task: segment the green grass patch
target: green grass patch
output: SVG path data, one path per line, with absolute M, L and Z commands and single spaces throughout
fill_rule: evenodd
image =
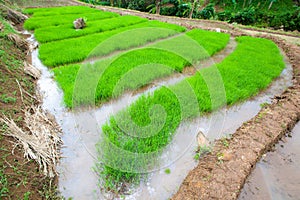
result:
M 131 48 L 140 46 L 150 42 L 177 34 L 186 30 L 185 28 L 179 26 L 156 21 L 150 21 L 125 27 L 110 31 L 103 32 L 75 38 L 41 44 L 39 51 L 39 56 L 44 65 L 51 67 L 83 61 L 88 57 L 103 56 L 118 50 L 125 50 Z
M 102 127 L 104 138 L 97 145 L 100 161 L 106 165 L 100 165 L 99 169 L 106 186 L 109 186 L 111 190 L 113 185 L 117 188 L 124 182 L 130 182 L 140 178 L 139 170 L 146 171 L 150 167 L 159 164 L 152 159 L 159 155 L 164 148 L 171 140 L 176 130 L 181 122 L 199 116 L 200 113 L 210 112 L 226 104 L 230 105 L 248 98 L 256 94 L 267 87 L 271 83 L 274 78 L 278 77 L 285 66 L 278 47 L 270 40 L 255 38 L 245 36 L 236 38 L 238 45 L 236 50 L 223 61 L 208 68 L 202 69 L 192 77 L 188 78 L 177 84 L 169 87 L 163 87 L 157 90 L 152 94 L 142 96 L 130 106 L 110 118 L 109 122 Z M 225 94 L 222 94 L 222 86 L 223 88 Z M 145 158 L 145 154 L 150 155 Z
M 12 33 L 16 33 L 15 31 L 6 20 L 3 19 L 1 15 L 0 14 L 0 19 L 1 25 L 2 23 L 4 27 L 3 29 L 0 33 L 0 38 L 6 37 L 8 35 L 6 34 Z
M 107 31 L 136 24 L 144 22 L 148 20 L 143 18 L 134 16 L 122 16 L 120 17 L 112 18 L 101 20 L 91 21 L 87 21 L 87 25 L 84 29 L 80 29 L 78 30 L 74 29 L 73 24 L 64 25 L 60 26 L 52 26 L 44 28 L 36 29 L 34 33 L 35 37 L 36 38 L 38 42 L 43 43 L 70 38 L 78 37 L 90 34 Z
M 225 47 L 229 40 L 229 35 L 226 34 L 200 30 L 195 29 L 183 35 L 164 41 L 159 42 L 147 48 L 130 51 L 112 58 L 96 62 L 95 64 L 70 65 L 57 68 L 53 70 L 55 74 L 55 78 L 64 92 L 64 102 L 69 107 L 91 104 L 96 103 L 98 104 L 120 96 L 127 90 L 134 90 L 152 82 L 153 80 L 161 77 L 165 77 L 175 72 L 182 72 L 183 68 L 194 64 L 212 55 Z M 98 83 L 95 94 L 94 95 L 93 82 Z M 87 86 L 92 88 L 77 88 L 75 84 L 85 87 Z M 218 43 L 208 42 L 211 38 L 212 41 L 218 39 Z M 101 78 L 98 82 L 99 76 Z
M 118 17 L 119 15 L 114 13 L 101 11 L 99 10 L 94 10 L 94 12 L 83 13 L 69 14 L 54 15 L 38 17 L 32 17 L 25 21 L 24 26 L 25 29 L 30 30 L 35 30 L 35 29 L 47 27 L 52 26 L 67 25 L 67 24 L 71 26 L 73 25 L 73 21 L 77 19 L 78 18 L 84 18 L 88 21 L 91 21 L 104 19 L 109 18 Z

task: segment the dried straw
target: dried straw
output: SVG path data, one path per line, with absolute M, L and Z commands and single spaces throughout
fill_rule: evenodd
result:
M 56 123 L 49 120 L 47 116 L 42 109 L 38 106 L 32 106 L 25 111 L 25 119 L 24 121 L 26 130 L 22 130 L 13 120 L 6 117 L 0 118 L 0 121 L 4 122 L 8 127 L 8 131 L 4 134 L 15 138 L 17 145 L 21 145 L 24 150 L 24 157 L 28 159 L 32 159 L 36 161 L 46 176 L 53 177 L 57 174 L 56 167 L 58 162 L 60 158 L 59 147 L 63 144 L 60 135 L 61 131 L 59 127 Z

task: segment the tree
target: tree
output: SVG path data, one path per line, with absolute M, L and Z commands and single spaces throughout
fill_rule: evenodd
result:
M 156 0 L 156 14 L 160 14 L 161 2 L 161 0 Z
M 192 18 L 193 14 L 194 11 L 197 4 L 198 2 L 200 5 L 200 1 L 198 0 L 194 0 L 192 6 L 192 8 L 189 15 L 189 18 Z

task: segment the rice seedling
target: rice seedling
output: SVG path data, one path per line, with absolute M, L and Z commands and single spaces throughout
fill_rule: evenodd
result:
M 91 95 L 93 102 L 98 104 L 120 96 L 127 90 L 134 90 L 150 83 L 157 78 L 165 77 L 175 72 L 182 72 L 184 67 L 193 65 L 192 61 L 197 62 L 212 55 L 217 51 L 225 47 L 229 40 L 229 35 L 200 30 L 193 30 L 185 34 L 166 41 L 159 42 L 146 48 L 138 49 L 121 54 L 109 59 L 99 61 L 92 65 L 73 65 L 65 66 L 54 69 L 55 77 L 64 92 L 64 98 L 65 104 L 69 107 L 84 105 L 91 103 Z M 96 94 L 88 94 L 87 91 L 95 91 L 92 89 L 87 90 L 86 88 L 74 90 L 74 85 L 80 83 L 76 83 L 76 79 L 82 80 L 82 85 L 92 85 L 92 83 L 86 84 L 95 79 L 98 84 Z M 202 41 L 211 38 L 210 34 L 214 36 L 219 41 L 218 45 Z M 86 69 L 83 74 L 89 74 L 85 77 L 80 76 L 77 71 Z M 198 33 L 201 35 L 201 40 L 193 35 Z M 212 44 L 215 49 L 211 48 L 210 44 Z M 211 52 L 206 52 L 207 48 Z M 98 81 L 100 75 L 101 79 Z
M 69 24 L 71 26 L 73 25 L 73 21 L 77 19 L 78 18 L 84 18 L 88 21 L 91 21 L 104 19 L 109 18 L 117 17 L 120 15 L 113 13 L 100 11 L 98 10 L 94 10 L 94 12 L 85 13 L 67 14 L 60 14 L 47 16 L 37 17 L 33 17 L 26 20 L 24 24 L 24 28 L 28 30 L 34 30 L 40 28 L 52 26 L 56 26 Z
M 40 45 L 39 56 L 42 61 L 46 66 L 53 67 L 82 61 L 89 57 L 102 56 L 107 55 L 118 50 L 125 50 L 131 48 L 140 46 L 153 41 L 171 36 L 179 33 L 185 31 L 185 28 L 175 25 L 173 25 L 156 21 L 149 21 L 147 22 L 133 25 L 105 32 L 92 34 L 76 38 L 72 38 L 63 40 L 46 43 Z
M 159 164 L 155 161 L 155 156 L 145 157 L 141 155 L 148 154 L 159 156 L 162 150 L 171 140 L 177 128 L 182 121 L 199 116 L 200 113 L 210 112 L 226 104 L 230 105 L 248 98 L 256 94 L 267 87 L 281 72 L 285 66 L 278 47 L 270 40 L 242 36 L 237 38 L 238 45 L 235 51 L 222 62 L 205 69 L 201 69 L 198 73 L 191 77 L 186 79 L 179 83 L 169 87 L 163 87 L 157 90 L 152 94 L 145 95 L 140 98 L 130 106 L 110 118 L 109 122 L 102 127 L 103 134 L 103 138 L 97 145 L 99 156 L 99 161 L 105 164 L 98 166 L 104 182 L 107 181 L 116 185 L 116 188 L 120 187 L 125 182 L 130 182 L 140 178 L 141 174 L 139 172 L 147 171 L 153 164 Z M 214 104 L 214 98 L 220 98 L 220 93 L 213 91 L 214 87 L 210 87 L 217 81 L 216 74 L 220 76 L 226 93 L 225 100 Z M 196 99 L 197 106 L 194 105 L 193 99 Z
M 86 6 L 69 6 L 65 7 L 61 7 L 43 8 L 28 8 L 23 11 L 23 13 L 30 15 L 32 15 L 32 17 L 39 17 L 50 16 L 68 14 L 86 13 L 90 13 L 95 12 L 95 11 L 96 10 Z
M 83 29 L 75 30 L 72 23 L 65 25 L 57 26 L 53 26 L 42 28 L 36 29 L 34 32 L 35 37 L 39 43 L 44 43 L 59 40 L 78 37 L 90 34 L 102 32 L 111 30 L 136 24 L 148 21 L 147 19 L 142 18 L 134 16 L 120 16 L 122 17 L 111 18 L 100 20 L 91 21 L 87 21 L 87 26 Z

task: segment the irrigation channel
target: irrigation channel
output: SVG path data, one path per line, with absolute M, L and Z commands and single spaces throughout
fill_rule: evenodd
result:
M 61 163 L 59 167 L 59 188 L 62 195 L 67 199 L 71 197 L 76 200 L 79 199 L 112 199 L 112 194 L 105 193 L 100 189 L 98 181 L 98 175 L 93 171 L 93 167 L 97 161 L 97 157 L 95 145 L 100 140 L 101 130 L 101 126 L 108 120 L 110 116 L 134 102 L 141 94 L 150 93 L 162 85 L 171 85 L 181 80 L 191 74 L 176 74 L 166 79 L 161 79 L 156 81 L 149 87 L 138 92 L 126 93 L 120 98 L 104 104 L 99 108 L 94 108 L 78 111 L 70 111 L 63 106 L 63 93 L 56 83 L 53 79 L 53 74 L 41 62 L 38 57 L 38 48 L 32 52 L 32 65 L 41 70 L 42 75 L 38 82 L 39 91 L 43 98 L 43 108 L 53 114 L 63 131 L 63 137 L 64 146 L 62 149 L 62 156 Z M 231 134 L 246 121 L 255 116 L 261 110 L 261 104 L 270 103 L 275 95 L 279 95 L 287 88 L 292 85 L 292 68 L 285 58 L 286 67 L 279 78 L 277 78 L 269 88 L 257 96 L 246 101 L 227 108 L 226 107 L 207 115 L 198 118 L 192 121 L 181 123 L 172 141 L 167 147 L 161 157 L 161 164 L 156 171 L 151 172 L 147 179 L 142 181 L 138 187 L 133 189 L 128 195 L 125 195 L 125 199 L 168 199 L 174 194 L 190 170 L 192 170 L 197 164 L 194 158 L 196 149 L 198 148 L 197 136 L 200 130 L 211 143 L 216 139 Z M 235 47 L 234 41 L 232 38 L 231 41 L 225 49 L 208 60 L 204 61 L 203 66 L 208 66 L 215 62 L 219 62 L 231 53 Z M 35 42 L 33 34 L 28 40 L 33 43 Z M 166 168 L 170 168 L 171 174 L 164 173 Z
M 276 145 L 274 152 L 270 152 L 265 155 L 260 162 L 258 162 L 255 169 L 246 182 L 244 187 L 240 195 L 239 200 L 262 199 L 268 200 L 275 199 L 283 199 L 288 200 L 299 199 L 300 177 L 299 167 L 300 163 L 300 152 L 299 148 L 300 142 L 300 123 L 298 122 L 292 131 L 286 136 L 289 136 L 285 138 Z

